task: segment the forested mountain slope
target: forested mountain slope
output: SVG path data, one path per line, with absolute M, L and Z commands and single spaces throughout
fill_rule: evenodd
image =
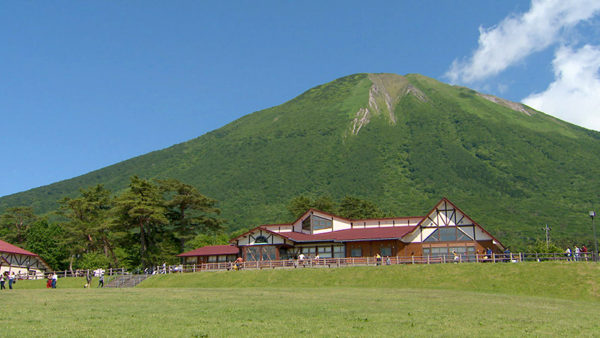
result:
M 506 244 L 520 245 L 543 237 L 542 225 L 548 223 L 553 229 L 553 238 L 591 242 L 591 226 L 587 213 L 593 202 L 599 203 L 600 133 L 572 125 L 522 105 L 478 93 L 467 88 L 448 85 L 420 75 L 356 74 L 316 87 L 281 105 L 247 115 L 221 128 L 184 143 L 138 157 L 65 181 L 0 198 L 0 210 L 14 205 L 32 205 L 37 212 L 49 212 L 57 207 L 56 201 L 64 196 L 76 196 L 78 189 L 101 183 L 114 192 L 124 189 L 132 175 L 148 178 L 175 178 L 195 186 L 204 194 L 218 200 L 231 230 L 272 222 L 291 221 L 286 206 L 290 199 L 302 194 L 317 196 L 327 195 L 337 200 L 349 194 L 372 201 L 392 216 L 424 215 L 443 195 L 447 197 Z

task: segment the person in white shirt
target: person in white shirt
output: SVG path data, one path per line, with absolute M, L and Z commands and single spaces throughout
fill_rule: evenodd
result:
M 298 263 L 301 264 L 302 264 L 305 258 L 305 255 L 303 253 L 300 253 L 299 257 L 298 255 Z

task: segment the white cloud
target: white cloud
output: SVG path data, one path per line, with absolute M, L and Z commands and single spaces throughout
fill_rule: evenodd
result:
M 600 1 L 596 0 L 532 0 L 531 8 L 528 12 L 518 15 L 512 15 L 506 18 L 496 26 L 488 29 L 480 27 L 479 46 L 470 58 L 462 61 L 454 60 L 446 75 L 453 83 L 478 81 L 497 74 L 535 52 L 540 51 L 559 41 L 561 32 L 577 24 L 594 16 L 600 9 Z
M 577 50 L 567 47 L 561 47 L 556 53 L 553 64 L 555 79 L 544 92 L 530 95 L 521 101 L 536 109 L 550 114 L 564 120 L 596 130 L 600 130 L 600 46 L 587 45 Z

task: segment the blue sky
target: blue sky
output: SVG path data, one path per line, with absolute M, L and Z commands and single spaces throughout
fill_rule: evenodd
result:
M 559 117 L 591 129 L 600 130 L 600 116 L 589 112 L 600 106 L 599 60 L 600 56 L 600 6 L 592 1 L 580 1 L 568 5 L 555 0 L 521 1 L 342 1 L 28 1 L 0 2 L 0 157 L 0 197 L 73 177 L 137 156 L 203 135 L 249 113 L 283 103 L 310 88 L 349 74 L 367 72 L 418 73 L 444 81 L 463 85 L 515 101 L 522 101 Z

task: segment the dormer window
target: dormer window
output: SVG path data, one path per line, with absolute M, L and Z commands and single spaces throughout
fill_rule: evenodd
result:
M 302 230 L 305 231 L 312 232 L 311 229 L 311 215 L 304 220 L 302 222 Z
M 317 230 L 329 229 L 332 228 L 333 223 L 331 219 L 328 219 L 314 215 L 311 215 L 302 221 L 302 230 L 304 231 L 311 232 L 311 233 Z
M 323 218 L 316 216 L 313 215 L 312 218 L 313 231 L 315 230 L 319 230 L 332 228 L 332 220 Z
M 256 244 L 267 244 L 268 242 L 267 238 L 266 237 L 261 235 L 261 236 L 256 237 L 255 241 L 253 242 Z

